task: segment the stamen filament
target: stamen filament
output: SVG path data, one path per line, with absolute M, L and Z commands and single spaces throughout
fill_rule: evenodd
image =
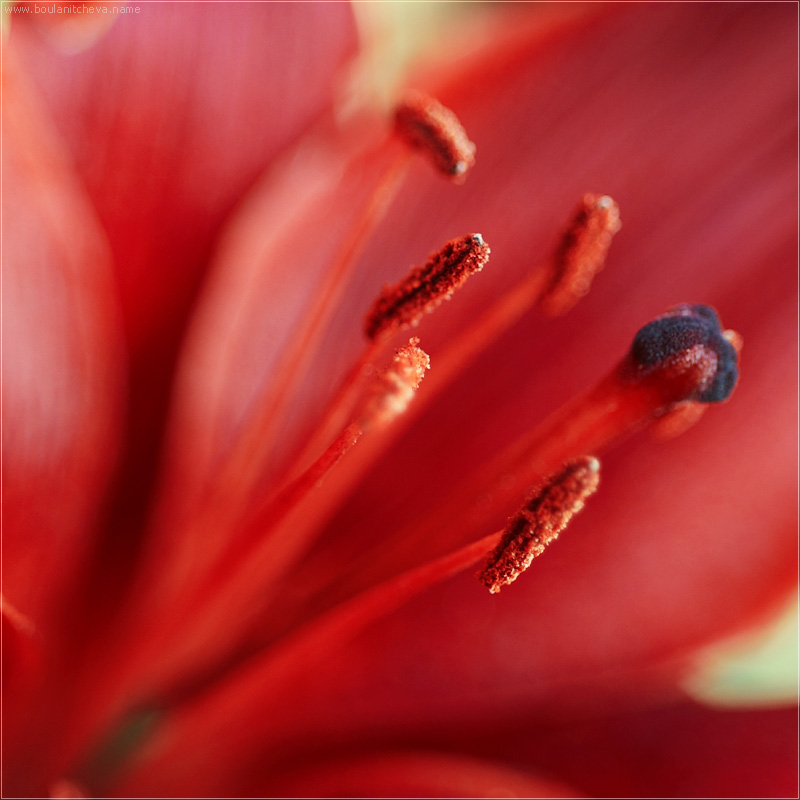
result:
M 238 730 L 249 729 L 249 720 L 254 724 L 268 712 L 270 702 L 286 691 L 285 682 L 295 678 L 298 664 L 313 665 L 349 641 L 370 625 L 398 609 L 429 588 L 474 566 L 499 542 L 502 532 L 498 531 L 446 555 L 403 573 L 348 600 L 307 623 L 231 674 L 210 693 L 187 703 L 165 721 L 134 768 L 133 783 L 114 788 L 124 794 L 135 793 L 138 781 L 160 773 L 174 758 L 172 749 L 178 741 L 184 752 L 203 752 L 227 726 L 230 719 L 237 719 Z
M 312 307 L 304 314 L 302 327 L 295 332 L 264 397 L 254 404 L 255 411 L 243 430 L 218 479 L 221 492 L 233 492 L 240 496 L 254 485 L 260 473 L 259 467 L 271 450 L 274 437 L 281 428 L 279 417 L 290 397 L 291 391 L 304 373 L 324 334 L 325 328 L 336 307 L 347 281 L 368 238 L 380 222 L 405 177 L 410 160 L 409 153 L 404 153 L 395 159 L 379 181 L 341 247 L 319 290 L 314 296 Z M 248 485 L 242 487 L 242 476 L 249 476 Z
M 610 197 L 586 193 L 566 228 L 552 257 L 530 270 L 526 276 L 491 304 L 480 316 L 450 338 L 436 357 L 436 369 L 427 382 L 425 394 L 382 440 L 385 447 L 406 429 L 413 421 L 464 368 L 533 307 L 547 301 L 553 307 L 553 298 L 561 297 L 559 314 L 568 310 L 566 298 L 572 298 L 569 309 L 588 291 L 588 282 L 602 267 L 613 235 L 620 227 L 618 206 Z M 365 368 L 376 356 L 380 349 L 381 338 L 366 347 L 328 408 L 315 433 L 295 460 L 289 474 L 295 474 L 296 464 L 305 464 L 342 423 Z M 370 449 L 369 453 L 376 459 L 381 451 Z M 575 291 L 576 281 L 581 287 L 580 294 Z
M 270 592 L 275 590 L 275 580 L 308 544 L 308 538 L 313 529 L 298 524 L 307 513 L 301 504 L 322 485 L 324 480 L 365 433 L 385 427 L 407 407 L 429 366 L 429 357 L 419 348 L 417 339 L 413 339 L 405 346 L 398 349 L 391 363 L 374 375 L 353 420 L 315 462 L 276 496 L 265 502 L 242 523 L 237 542 L 218 560 L 217 569 L 204 580 L 188 588 L 173 605 L 164 622 L 151 621 L 146 642 L 136 641 L 136 653 L 126 653 L 125 672 L 137 674 L 141 686 L 149 679 L 152 691 L 163 691 L 181 669 L 188 673 L 198 651 L 204 652 L 212 640 L 219 660 L 224 660 L 240 642 L 253 614 L 266 604 Z M 202 669 L 213 669 L 214 664 L 204 664 Z M 158 659 L 153 658 L 153 652 L 162 653 Z M 167 641 L 168 655 L 162 652 Z

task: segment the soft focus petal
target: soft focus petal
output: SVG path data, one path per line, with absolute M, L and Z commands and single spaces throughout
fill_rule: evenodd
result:
M 4 354 L 3 377 L 4 548 L 3 591 L 6 598 L 46 636 L 52 633 L 52 602 L 71 589 L 74 573 L 89 541 L 109 472 L 115 460 L 122 405 L 124 359 L 113 291 L 109 249 L 81 186 L 36 101 L 35 92 L 25 85 L 12 59 L 3 72 L 5 120 L 3 158 L 4 191 L 15 199 L 4 208 Z
M 621 711 L 604 718 L 570 721 L 538 728 L 522 723 L 482 738 L 482 752 L 496 755 L 511 764 L 541 770 L 592 797 L 793 797 L 798 791 L 797 708 L 778 711 L 712 711 L 684 701 L 658 709 Z M 463 737 L 467 753 L 476 744 Z
M 26 745 L 18 725 L 29 726 L 38 747 L 43 737 L 36 727 L 40 710 L 50 719 L 50 710 L 21 707 L 42 680 L 42 665 L 54 666 L 54 656 L 70 628 L 70 601 L 78 590 L 118 452 L 123 406 L 125 358 L 108 246 L 80 183 L 37 102 L 35 91 L 25 84 L 13 59 L 6 57 L 3 74 L 4 128 L 3 151 L 3 190 L 13 201 L 4 205 L 3 406 L 3 598 L 30 623 L 22 636 L 4 638 L 4 657 L 13 661 L 5 675 L 13 701 L 3 704 L 5 777 L 14 786 L 15 770 L 37 769 L 15 758 L 16 748 Z
M 463 726 L 443 732 L 428 731 L 418 736 L 419 745 L 447 747 L 492 760 L 481 765 L 488 775 L 490 762 L 530 774 L 544 776 L 561 784 L 553 796 L 569 796 L 563 786 L 591 797 L 792 797 L 797 790 L 797 708 L 778 711 L 714 711 L 679 699 L 659 708 L 613 708 L 607 716 L 572 719 L 568 716 L 545 724 L 524 717 L 490 721 L 482 726 Z M 362 771 L 349 761 L 353 746 L 340 741 L 337 750 L 340 767 L 329 767 L 323 776 L 380 775 L 380 761 L 401 764 L 400 759 L 361 760 Z M 406 757 L 406 781 L 425 775 L 420 758 L 415 763 Z M 459 764 L 467 781 L 476 779 L 475 761 L 462 757 Z M 315 766 L 306 764 L 312 787 L 320 777 Z M 369 753 L 380 745 L 374 739 L 363 745 Z M 461 791 L 441 796 L 473 796 L 456 783 Z
M 329 108 L 338 70 L 356 47 L 351 8 L 342 3 L 192 4 L 148 3 L 140 6 L 140 14 L 125 13 L 95 46 L 72 56 L 55 49 L 28 17 L 16 14 L 9 44 L 46 98 L 47 106 L 76 163 L 111 245 L 131 358 L 128 439 L 130 443 L 113 511 L 118 524 L 110 550 L 121 563 L 132 562 L 138 528 L 147 508 L 178 344 L 194 297 L 203 278 L 215 232 L 240 197 L 271 160 Z
M 657 709 L 619 709 L 606 717 L 572 720 L 568 718 L 544 726 L 523 718 L 490 722 L 485 727 L 453 729 L 443 736 L 432 732 L 420 738 L 430 746 L 446 746 L 497 761 L 479 763 L 469 758 L 390 756 L 354 759 L 342 745 L 337 764 L 324 769 L 304 763 L 305 779 L 297 776 L 288 786 L 296 795 L 313 794 L 327 797 L 324 787 L 337 788 L 347 777 L 356 797 L 359 790 L 376 797 L 392 795 L 393 779 L 400 796 L 414 796 L 405 790 L 427 780 L 428 796 L 537 796 L 537 791 L 548 790 L 551 797 L 569 797 L 574 792 L 593 797 L 791 797 L 797 789 L 797 710 L 733 712 L 712 711 L 687 702 L 676 702 Z M 536 775 L 548 777 L 548 784 L 541 788 L 537 779 L 524 787 Z M 368 753 L 377 745 L 374 741 L 365 745 Z
M 125 2 L 115 2 L 111 0 L 89 0 L 80 4 L 65 0 L 57 0 L 46 4 L 34 2 L 22 2 L 15 5 L 12 11 L 6 12 L 12 17 L 23 17 L 27 14 L 31 17 L 27 22 L 40 28 L 54 45 L 64 52 L 69 53 L 77 52 L 90 46 L 103 36 L 114 23 L 120 13 L 141 13 L 141 6 L 137 12 L 136 6 L 127 7 Z
M 554 798 L 568 798 L 581 796 L 562 785 L 517 771 L 502 765 L 461 756 L 432 753 L 404 753 L 400 752 L 357 758 L 338 757 L 335 761 L 305 764 L 287 776 L 264 784 L 260 794 L 288 796 L 343 797 L 429 797 Z M 245 795 L 257 795 L 255 791 L 244 791 Z
M 170 466 L 176 473 L 168 489 L 180 496 L 170 500 L 189 506 L 229 452 L 233 441 L 273 388 L 283 354 L 303 329 L 325 275 L 372 198 L 383 170 L 390 170 L 397 148 L 354 155 L 351 146 L 324 133 L 303 145 L 291 160 L 266 175 L 229 221 L 218 244 L 206 292 L 193 319 L 179 371 L 175 405 L 172 412 Z M 327 332 L 306 374 L 301 375 L 300 385 L 291 388 L 287 424 L 277 423 L 277 440 L 267 452 L 265 472 L 274 480 L 286 462 L 287 450 L 324 410 L 334 381 L 347 367 L 360 338 L 360 325 L 344 340 Z M 167 538 L 177 534 L 168 528 L 162 535 Z
M 45 97 L 57 125 L 75 157 L 114 249 L 128 333 L 139 348 L 163 343 L 165 334 L 177 330 L 198 282 L 211 239 L 222 218 L 268 162 L 329 105 L 335 70 L 354 47 L 354 33 L 350 10 L 342 4 L 281 4 L 216 6 L 148 4 L 136 15 L 125 15 L 97 45 L 84 53 L 68 57 L 52 50 L 18 16 L 11 38 Z

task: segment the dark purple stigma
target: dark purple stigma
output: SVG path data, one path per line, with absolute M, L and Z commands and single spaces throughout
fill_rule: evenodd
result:
M 667 366 L 687 351 L 698 346 L 706 348 L 714 353 L 717 359 L 716 371 L 710 385 L 694 399 L 706 403 L 716 403 L 726 401 L 735 387 L 738 378 L 737 351 L 725 337 L 718 317 L 714 309 L 703 305 L 680 305 L 643 327 L 634 338 L 631 353 L 636 365 L 646 372 L 660 366 Z

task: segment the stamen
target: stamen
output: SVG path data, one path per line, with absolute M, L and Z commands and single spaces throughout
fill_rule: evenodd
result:
M 510 584 L 517 579 L 559 534 L 567 525 L 573 516 L 583 509 L 586 499 L 595 492 L 599 484 L 599 461 L 593 457 L 583 456 L 568 462 L 560 472 L 550 478 L 537 488 L 516 515 L 511 518 L 496 549 L 491 553 L 483 570 L 478 577 L 491 593 L 498 593 L 502 586 Z
M 365 319 L 365 334 L 372 340 L 384 337 L 395 330 L 417 325 L 423 316 L 436 308 L 462 286 L 470 275 L 481 270 L 488 260 L 490 249 L 479 233 L 448 241 L 441 250 L 432 254 L 424 265 L 413 269 L 406 278 L 394 286 L 386 286 Z
M 612 198 L 586 193 L 554 257 L 530 270 L 526 277 L 487 307 L 482 314 L 448 338 L 437 358 L 437 367 L 426 390 L 424 401 L 415 404 L 415 413 L 420 413 L 424 405 L 431 402 L 469 362 L 490 346 L 499 336 L 535 305 L 560 303 L 560 313 L 564 313 L 580 299 L 576 286 L 580 285 L 582 294 L 589 290 L 589 284 L 581 281 L 581 270 L 596 274 L 602 267 L 611 237 L 620 226 L 618 209 Z M 352 370 L 329 407 L 316 432 L 298 456 L 297 463 L 305 463 L 332 434 L 346 417 L 344 410 L 352 399 L 359 382 L 374 355 L 374 346 L 367 349 Z M 607 239 L 604 248 L 598 244 L 603 229 Z M 582 269 L 569 271 L 568 264 L 583 265 Z M 578 280 L 570 281 L 568 275 L 576 275 Z M 399 425 L 392 429 L 399 434 Z M 405 425 L 412 421 L 407 415 Z M 594 229 L 597 235 L 590 235 Z
M 425 151 L 435 167 L 454 183 L 463 183 L 469 170 L 474 164 L 476 147 L 469 139 L 463 127 L 453 112 L 434 99 L 419 92 L 411 91 L 404 96 L 395 113 L 395 127 L 399 136 L 411 146 Z
M 678 405 L 689 401 L 705 403 L 721 401 L 736 386 L 735 348 L 723 334 L 714 310 L 704 306 L 680 306 L 641 329 L 631 349 L 594 388 L 575 398 L 517 438 L 509 446 L 460 481 L 458 491 L 440 499 L 436 507 L 428 511 L 424 520 L 400 530 L 390 543 L 383 541 L 361 559 L 368 581 L 392 572 L 394 565 L 412 558 L 420 542 L 435 541 L 441 549 L 463 540 L 463 521 L 465 514 L 475 528 L 488 523 L 530 485 L 557 471 L 561 465 L 583 453 L 602 453 L 624 437 L 661 418 Z
M 430 365 L 430 357 L 418 346 L 419 338 L 412 338 L 407 345 L 397 350 L 391 364 L 378 374 L 368 390 L 360 420 L 361 425 L 365 430 L 373 427 L 383 427 L 406 410 Z
M 319 486 L 330 471 L 355 445 L 366 431 L 387 425 L 407 408 L 430 365 L 430 357 L 418 345 L 420 339 L 412 338 L 407 345 L 398 349 L 389 365 L 377 373 L 371 381 L 360 410 L 356 412 L 355 418 L 305 472 L 264 505 L 252 518 L 249 527 L 259 533 L 258 543 L 268 541 L 280 530 L 279 523 L 314 489 Z M 294 537 L 295 542 L 302 537 Z
M 540 302 L 540 306 L 547 315 L 556 316 L 566 313 L 589 291 L 594 276 L 603 269 L 612 238 L 621 228 L 618 206 L 610 196 L 587 193 L 583 196 L 554 256 L 551 281 Z
M 253 512 L 242 524 L 242 533 L 238 545 L 229 551 L 226 558 L 218 562 L 219 569 L 204 582 L 182 597 L 180 607 L 172 608 L 170 620 L 174 627 L 161 629 L 162 640 L 169 640 L 173 657 L 191 663 L 197 641 L 207 641 L 215 630 L 215 647 L 222 652 L 241 634 L 239 623 L 247 618 L 253 607 L 263 605 L 270 592 L 276 589 L 276 579 L 303 553 L 314 533 L 314 526 L 304 525 L 312 515 L 302 502 L 320 488 L 339 462 L 351 451 L 364 435 L 388 424 L 406 409 L 429 366 L 429 356 L 418 346 L 419 340 L 414 338 L 398 349 L 389 365 L 375 374 L 353 419 L 318 458 L 298 477 Z M 136 656 L 147 660 L 151 653 L 141 653 Z M 219 634 L 220 626 L 224 628 L 226 636 Z

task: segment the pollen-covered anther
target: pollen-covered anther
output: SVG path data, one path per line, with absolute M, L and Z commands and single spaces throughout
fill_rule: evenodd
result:
M 363 429 L 385 426 L 406 410 L 430 365 L 430 359 L 427 353 L 419 347 L 419 338 L 411 338 L 407 345 L 398 349 L 389 365 L 377 373 L 368 389 L 361 415 L 360 423 Z
M 503 586 L 514 582 L 565 528 L 573 516 L 583 509 L 586 499 L 598 489 L 600 465 L 596 458 L 589 456 L 581 456 L 566 463 L 560 471 L 546 480 L 529 498 L 520 510 L 509 521 L 496 548 L 489 556 L 484 568 L 478 577 L 491 593 L 498 593 Z
M 738 355 L 742 342 L 741 337 L 733 331 L 723 331 L 716 311 L 706 305 L 678 305 L 642 328 L 635 337 L 630 353 L 629 376 L 636 381 L 645 381 L 661 392 L 665 401 L 673 403 L 690 400 L 702 403 L 717 403 L 726 401 L 733 391 L 738 379 Z
M 365 335 L 373 341 L 398 329 L 417 325 L 423 316 L 436 308 L 462 286 L 470 275 L 481 270 L 488 261 L 491 250 L 480 234 L 472 234 L 449 241 L 438 251 L 430 256 L 424 266 L 414 267 L 407 277 L 394 286 L 386 286 L 371 308 L 365 320 Z
M 474 143 L 470 141 L 462 125 L 454 113 L 436 100 L 417 91 L 409 91 L 404 95 L 395 112 L 395 128 L 398 134 L 407 144 L 424 151 L 437 169 L 454 183 L 463 183 L 470 168 L 474 165 L 476 148 Z
M 587 193 L 583 197 L 562 237 L 553 259 L 550 283 L 539 302 L 541 309 L 550 316 L 557 316 L 566 313 L 584 296 L 589 292 L 594 276 L 603 269 L 613 236 L 621 229 L 619 207 L 610 196 Z

